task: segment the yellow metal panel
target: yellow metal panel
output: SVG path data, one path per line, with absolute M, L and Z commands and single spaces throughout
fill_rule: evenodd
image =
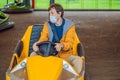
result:
M 80 41 L 76 33 L 74 37 L 74 38 L 73 51 L 73 55 L 78 55 L 77 48 L 77 44 L 81 42 Z
M 24 58 L 28 57 L 29 46 L 31 33 L 32 29 L 32 26 L 29 26 L 26 31 L 22 39 L 21 39 L 23 42 L 23 50 L 19 59 L 19 61 L 23 60 Z
M 10 78 L 6 73 L 6 80 L 10 80 Z
M 29 57 L 27 60 L 27 65 L 26 65 L 28 77 L 29 80 L 58 80 L 59 77 L 63 67 L 61 66 L 63 66 L 62 61 L 62 59 L 55 57 L 51 56 L 49 57 L 35 56 L 31 56 L 33 57 Z
M 18 57 L 16 53 L 14 53 L 11 60 L 9 68 L 10 68 L 10 71 L 14 66 L 12 65 L 16 65 L 14 64 L 16 60 L 16 64 L 17 66 L 18 61 Z
M 85 56 L 81 56 L 81 57 L 84 61 L 85 57 Z
M 18 63 L 18 56 L 15 52 L 13 55 L 15 57 L 16 57 Z
M 84 80 L 84 77 L 81 77 L 77 80 Z

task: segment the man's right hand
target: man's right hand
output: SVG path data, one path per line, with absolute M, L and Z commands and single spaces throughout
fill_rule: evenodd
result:
M 40 42 L 35 42 L 33 45 L 33 49 L 35 52 L 39 50 L 39 47 L 36 45 Z

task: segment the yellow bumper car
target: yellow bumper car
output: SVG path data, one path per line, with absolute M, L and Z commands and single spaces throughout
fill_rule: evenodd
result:
M 43 26 L 43 25 L 39 24 L 41 25 L 33 25 L 29 26 L 25 33 L 23 37 L 18 43 L 16 47 L 11 60 L 10 65 L 6 73 L 6 80 L 85 80 L 85 57 L 84 53 L 80 40 L 78 38 L 77 34 L 75 35 L 73 49 L 73 55 L 77 55 L 81 57 L 83 61 L 82 71 L 79 75 L 76 70 L 66 61 L 65 60 L 55 56 L 50 56 L 46 57 L 38 55 L 36 56 L 30 56 L 30 54 L 33 50 L 32 47 L 33 43 L 37 41 L 39 39 L 41 30 L 42 30 Z

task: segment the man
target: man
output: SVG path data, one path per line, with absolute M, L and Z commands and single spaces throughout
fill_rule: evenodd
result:
M 82 59 L 78 56 L 76 56 L 72 55 L 73 51 L 72 50 L 74 39 L 74 34 L 76 33 L 75 28 L 75 24 L 71 21 L 67 19 L 63 18 L 64 12 L 64 11 L 61 5 L 59 4 L 53 4 L 48 8 L 49 14 L 49 18 L 50 22 L 46 22 L 44 25 L 43 30 L 42 30 L 40 39 L 35 43 L 34 42 L 33 49 L 34 51 L 38 51 L 38 46 L 36 46 L 37 43 L 45 41 L 50 41 L 55 43 L 56 45 L 55 47 L 58 52 L 58 56 L 61 58 L 65 59 L 66 60 L 80 73 L 82 68 Z M 53 34 L 52 27 L 54 27 L 54 29 L 56 32 L 58 39 L 57 41 L 56 36 L 54 32 Z

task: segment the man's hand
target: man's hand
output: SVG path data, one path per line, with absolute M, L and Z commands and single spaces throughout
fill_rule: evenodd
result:
M 33 49 L 34 51 L 38 51 L 39 49 L 37 45 L 39 42 L 35 42 L 33 45 Z
M 65 46 L 61 43 L 54 43 L 57 45 L 55 47 L 58 52 L 62 50 L 64 47 Z

